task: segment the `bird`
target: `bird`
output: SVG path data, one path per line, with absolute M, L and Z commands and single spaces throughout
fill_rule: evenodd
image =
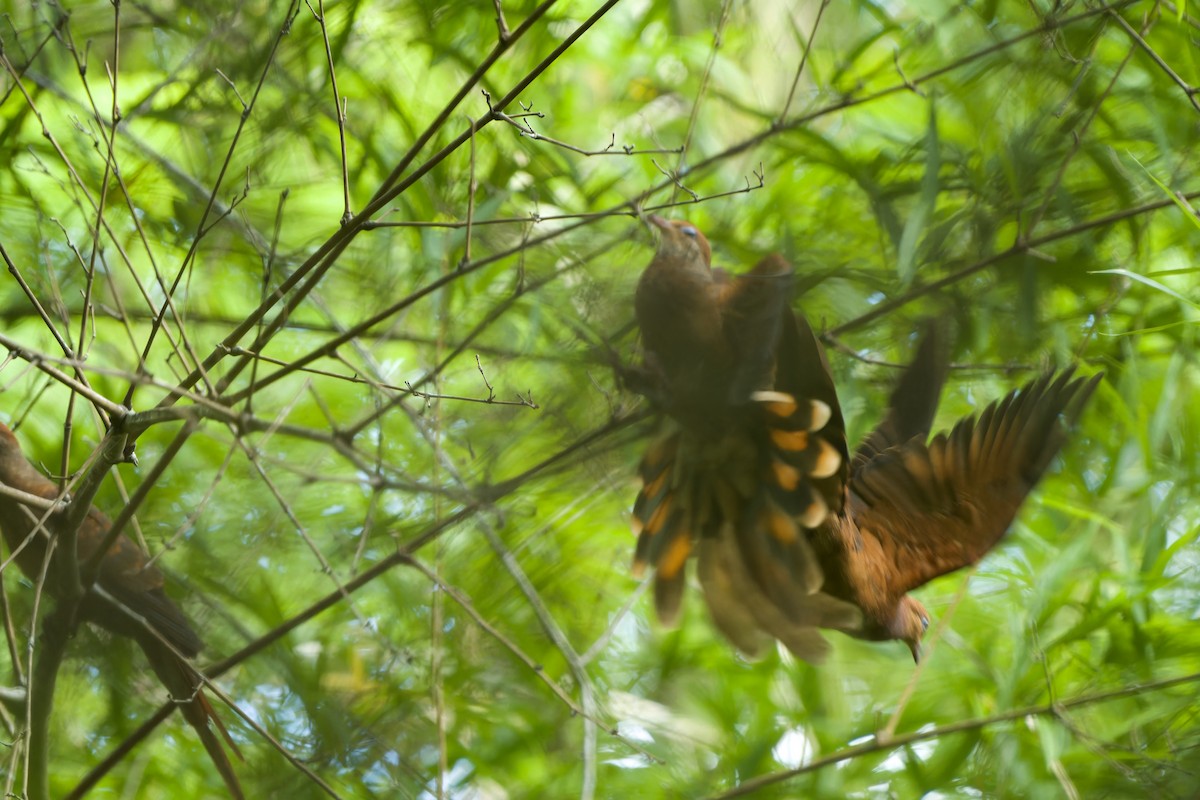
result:
M 194 728 L 232 797 L 245 797 L 231 763 L 209 723 L 216 727 L 231 750 L 242 760 L 240 752 L 202 690 L 202 681 L 187 659 L 197 656 L 203 643 L 179 607 L 164 593 L 164 573 L 149 563 L 147 554 L 127 537 L 118 537 L 101 560 L 98 577 L 88 596 L 78 605 L 82 618 L 109 631 L 135 641 L 189 724 Z M 50 544 L 53 538 L 62 535 L 65 510 L 54 511 L 40 528 L 36 523 L 46 512 L 23 504 L 11 495 L 0 493 L 0 529 L 14 561 L 26 576 L 36 581 L 42 573 L 49 550 L 51 562 L 45 585 L 52 595 L 60 594 L 59 571 L 63 565 Z M 59 498 L 58 486 L 27 460 L 12 429 L 0 422 L 0 484 L 50 501 Z M 93 556 L 112 526 L 108 517 L 92 506 L 77 531 L 77 554 L 81 564 Z
M 647 221 L 660 233 L 655 256 L 638 281 L 634 306 L 643 346 L 643 366 L 636 386 L 667 416 L 666 428 L 650 445 L 638 468 L 643 484 L 633 508 L 633 526 L 638 538 L 632 571 L 639 576 L 653 565 L 656 613 L 665 624 L 674 625 L 680 616 L 688 559 L 695 554 L 703 595 L 715 624 L 742 652 L 755 657 L 775 638 L 802 658 L 815 659 L 828 647 L 815 630 L 819 627 L 853 627 L 861 621 L 858 608 L 819 591 L 823 576 L 805 533 L 841 507 L 849 465 L 842 416 L 828 371 L 779 371 L 776 363 L 796 364 L 816 343 L 808 324 L 790 308 L 791 268 L 780 256 L 767 256 L 746 274 L 734 276 L 712 268 L 709 242 L 693 225 L 652 215 Z
M 927 441 L 929 424 L 922 411 L 906 420 L 900 401 L 929 373 L 919 360 L 905 375 L 894 394 L 887 418 L 856 451 L 843 509 L 812 532 L 811 543 L 824 575 L 823 591 L 857 606 L 862 611 L 862 624 L 838 629 L 854 637 L 871 641 L 901 640 L 908 646 L 915 663 L 921 660 L 921 641 L 931 621 L 924 605 L 909 593 L 934 579 L 978 562 L 1005 536 L 1022 505 L 1062 447 L 1104 373 L 1076 377 L 1074 367 L 1043 374 L 988 405 L 979 416 L 969 415 Z
M 1060 449 L 1103 374 L 1077 379 L 1072 369 L 1042 375 L 929 440 L 948 361 L 935 325 L 929 327 L 914 360 L 893 391 L 885 418 L 850 457 L 842 413 L 826 355 L 805 317 L 789 308 L 790 268 L 780 256 L 767 256 L 746 275 L 730 278 L 711 268 L 711 247 L 700 232 L 687 222 L 649 219 L 662 235 L 654 258 L 639 280 L 634 305 L 643 342 L 646 396 L 673 421 L 666 433 L 651 444 L 638 469 L 643 484 L 634 505 L 635 576 L 654 566 L 656 610 L 661 621 L 672 625 L 678 618 L 688 556 L 698 552 L 697 574 L 715 625 L 741 652 L 754 658 L 774 638 L 806 662 L 822 663 L 831 648 L 818 629 L 832 629 L 867 641 L 902 640 L 917 661 L 930 615 L 910 593 L 934 578 L 976 562 L 1001 540 L 1026 498 Z M 777 444 L 801 439 L 807 444 L 798 453 Z M 802 430 L 805 436 L 790 440 L 784 434 Z

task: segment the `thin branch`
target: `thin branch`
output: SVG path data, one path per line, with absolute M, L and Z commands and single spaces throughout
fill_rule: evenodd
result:
M 700 83 L 692 103 L 683 143 L 678 150 L 679 156 L 672 174 L 678 176 L 686 174 L 686 158 L 694 133 L 700 109 L 707 96 L 712 71 L 719 51 L 723 43 L 723 36 L 733 3 L 732 0 L 723 0 L 713 36 L 713 42 L 703 71 L 701 75 Z M 677 189 L 692 194 L 677 181 L 670 197 L 670 202 L 676 202 Z
M 441 591 L 454 600 L 478 626 L 510 652 L 547 686 L 555 696 L 575 714 L 585 716 L 584 709 L 575 702 L 561 687 L 558 683 L 547 676 L 543 666 L 530 657 L 515 643 L 503 634 L 476 610 L 470 600 L 458 590 L 444 581 L 420 561 L 413 556 L 404 556 L 401 562 L 419 571 Z
M 425 530 L 403 543 L 399 549 L 344 583 L 342 589 L 328 594 L 226 658 L 210 666 L 204 673 L 211 679 L 216 679 L 233 667 L 244 662 L 270 647 L 305 623 L 342 602 L 347 594 L 352 594 L 398 566 L 409 563 L 411 555 L 463 522 L 492 507 L 493 503 L 518 490 L 532 479 L 548 473 L 573 456 L 593 448 L 601 441 L 645 418 L 642 414 L 613 419 L 516 476 L 497 484 L 483 487 L 476 492 L 478 499 L 446 517 L 430 523 Z M 174 711 L 174 704 L 163 707 L 127 738 L 86 776 L 67 796 L 68 800 L 79 800 L 130 751 Z M 624 741 L 615 730 L 605 729 L 607 733 Z
M 467 194 L 467 206 L 464 252 L 459 265 L 471 262 L 471 253 L 473 226 L 475 214 L 475 196 L 478 190 L 476 170 L 476 148 L 475 125 L 474 119 L 469 119 L 470 133 L 469 146 L 469 176 Z
M 807 41 L 803 43 L 803 52 L 783 108 L 776 120 L 776 124 L 783 124 L 791 108 L 800 80 L 802 76 L 812 49 L 812 44 L 826 9 L 832 0 L 823 0 L 817 10 L 815 19 Z
M 586 157 L 611 156 L 627 156 L 655 154 L 679 154 L 683 152 L 683 147 L 671 148 L 657 148 L 639 149 L 632 145 L 626 144 L 617 149 L 615 139 L 615 132 L 611 134 L 609 144 L 601 149 L 587 149 L 537 132 L 527 120 L 531 117 L 545 117 L 541 112 L 530 112 L 531 106 L 522 105 L 526 113 L 513 115 L 509 115 L 491 108 L 490 103 L 490 95 L 484 90 L 485 99 L 489 102 L 490 113 L 493 117 L 516 128 L 520 136 L 536 141 L 540 141 Z M 517 120 L 524 120 L 523 124 Z
M 499 41 L 500 45 L 505 43 L 513 36 L 508 27 L 501 4 L 501 0 L 493 0 L 496 12 L 496 16 L 495 20 L 497 25 Z
M 1120 77 L 1131 60 L 1135 50 L 1132 46 L 1113 73 L 1106 88 L 1096 99 L 1090 111 L 1078 128 L 1072 131 L 1073 139 L 1072 143 L 1044 194 L 1044 199 L 1021 236 L 1026 239 L 1037 228 L 1053 201 L 1069 166 L 1080 149 L 1088 131 L 1104 103 L 1115 88 Z M 1112 13 L 1118 19 L 1122 19 L 1116 13 Z M 1100 41 L 1098 37 L 1094 45 Z
M 235 346 L 240 340 L 276 302 L 295 288 L 265 332 L 251 346 L 251 350 L 261 350 L 266 341 L 282 327 L 295 309 L 321 280 L 360 229 L 362 222 L 372 217 L 388 203 L 400 195 L 466 142 L 469 133 L 460 134 L 402 181 L 390 186 L 391 175 L 384 185 L 390 187 L 377 193 L 367 207 L 328 240 L 271 296 L 270 300 L 251 313 L 221 344 Z M 545 58 L 540 62 L 496 104 L 496 109 L 501 110 L 511 103 L 619 1 L 608 0 L 599 9 L 577 27 Z M 223 392 L 247 365 L 241 358 L 230 367 L 217 389 Z M 485 259 L 460 270 L 451 277 L 460 277 L 481 268 L 491 260 Z M 202 369 L 210 369 L 221 359 L 222 353 L 218 347 L 202 364 Z M 194 371 L 183 381 L 182 388 L 189 388 L 200 376 L 200 371 Z M 413 301 L 435 290 L 435 285 L 413 296 Z M 494 119 L 490 115 L 473 126 L 476 130 Z M 532 17 L 517 30 L 523 32 Z M 437 286 L 450 281 L 445 276 Z
M 341 223 L 345 224 L 353 217 L 351 206 L 345 128 L 347 99 L 339 94 L 334 59 L 327 28 L 324 0 L 318 0 L 318 9 L 313 9 L 310 0 L 304 0 L 310 11 L 316 19 L 321 30 L 333 96 L 335 115 L 339 136 L 343 199 L 344 207 Z
M 923 285 L 915 286 L 905 294 L 874 306 L 870 311 L 829 330 L 828 335 L 837 336 L 870 323 L 921 297 L 943 289 L 989 267 L 1013 257 L 1024 254 L 1047 244 L 1069 238 L 1078 234 L 1104 227 L 1151 212 L 1174 206 L 1178 203 L 1176 198 L 1169 198 L 1114 212 L 1056 231 L 1015 243 L 1009 248 L 979 261 L 942 278 Z M 1190 201 L 1200 197 L 1200 190 L 1180 195 L 1184 199 Z
M 264 59 L 257 83 L 249 102 L 245 103 L 236 129 L 227 147 L 225 157 L 214 180 L 206 205 L 201 211 L 195 234 L 169 288 L 164 287 L 164 299 L 158 315 L 152 326 L 141 356 L 143 361 L 148 358 L 157 332 L 185 273 L 193 262 L 205 232 L 205 226 L 216 202 L 217 196 L 257 101 L 275 64 L 275 59 L 283 39 L 289 32 L 296 16 L 299 12 L 299 0 L 290 0 L 279 28 Z M 205 371 L 211 369 L 211 365 L 201 364 L 192 373 L 197 381 L 205 377 Z M 137 383 L 132 383 L 126 393 L 124 405 L 131 406 Z
M 1200 90 L 1190 85 L 1179 76 L 1146 41 L 1143 35 L 1130 26 L 1126 20 L 1114 11 L 1109 10 L 1110 15 L 1115 19 L 1117 23 L 1142 51 L 1146 53 L 1160 70 L 1181 89 L 1188 100 L 1195 110 L 1200 111 Z M 1148 18 L 1146 24 L 1149 28 L 1150 22 Z
M 918 742 L 938 739 L 952 734 L 980 730 L 996 724 L 1034 716 L 1055 716 L 1059 710 L 1097 704 L 1167 689 L 1200 681 L 1200 672 L 1144 683 L 1127 685 L 1118 689 L 1082 695 L 1053 704 L 1036 705 L 1007 711 L 980 718 L 966 720 L 904 734 L 889 740 L 877 739 L 857 746 L 846 748 L 797 768 L 764 775 L 748 780 L 731 790 L 709 796 L 708 800 L 726 800 L 730 798 L 748 796 L 766 787 L 787 781 L 804 774 L 815 772 L 832 765 L 867 755 L 899 749 Z

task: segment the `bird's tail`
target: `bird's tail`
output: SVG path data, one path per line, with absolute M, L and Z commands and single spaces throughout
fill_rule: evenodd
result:
M 825 402 L 802 400 L 780 391 L 756 392 L 746 410 L 745 424 L 718 440 L 701 438 L 684 430 L 675 431 L 652 443 L 639 468 L 643 484 L 634 506 L 633 525 L 638 537 L 633 569 L 638 576 L 650 565 L 655 569 L 655 605 L 660 620 L 671 625 L 679 618 L 688 557 L 698 549 L 700 582 L 716 626 L 744 653 L 757 655 L 767 635 L 779 639 L 801 658 L 817 662 L 827 649 L 815 627 L 839 625 L 858 610 L 821 593 L 822 571 L 808 542 L 807 529 L 821 525 L 831 509 L 814 482 L 830 477 L 843 466 L 840 453 L 819 434 L 831 416 Z
M 137 638 L 151 666 L 178 706 L 184 718 L 195 730 L 209 756 L 225 784 L 230 796 L 236 800 L 244 800 L 244 794 L 237 776 L 221 742 L 209 723 L 216 727 L 231 751 L 243 762 L 244 757 L 203 692 L 200 678 L 189 662 L 175 653 L 165 644 L 148 632 Z

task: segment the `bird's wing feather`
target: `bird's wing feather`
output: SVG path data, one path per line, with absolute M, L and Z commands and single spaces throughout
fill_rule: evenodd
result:
M 842 509 L 850 473 L 850 465 L 845 424 L 833 379 L 824 351 L 803 314 L 794 314 L 789 310 L 784 319 L 779 343 L 775 384 L 776 390 L 800 398 L 819 401 L 829 409 L 829 419 L 819 431 L 819 438 L 831 446 L 841 460 L 838 469 L 828 476 L 812 480 L 831 511 L 837 513 Z
M 1072 378 L 1072 368 L 1056 375 L 1048 373 L 987 407 L 977 420 L 973 416 L 963 419 L 948 433 L 940 433 L 927 445 L 917 438 L 878 454 L 857 471 L 851 481 L 852 511 L 858 529 L 878 539 L 888 562 L 876 571 L 886 586 L 876 587 L 894 599 L 934 578 L 976 562 L 994 546 L 1009 527 L 1023 501 L 1065 441 L 1068 427 L 1074 422 L 1102 376 Z
M 148 563 L 148 556 L 132 540 L 120 535 L 109 548 L 101 562 L 98 584 L 129 609 L 133 610 L 187 656 L 196 656 L 202 647 L 202 642 L 178 606 L 168 598 L 164 591 L 165 579 L 161 571 Z M 109 517 L 92 507 L 77 533 L 77 547 L 81 562 L 90 559 L 105 538 L 111 526 Z M 121 615 L 110 613 L 101 603 L 87 615 L 93 622 L 128 635 L 134 634 L 125 629 Z
M 714 270 L 714 286 L 721 311 L 721 324 L 731 351 L 734 370 L 729 383 L 727 401 L 734 404 L 745 403 L 752 392 L 769 386 L 782 322 L 789 306 L 793 276 L 791 267 L 778 254 L 763 258 L 751 271 L 729 279 L 720 270 Z
M 889 401 L 887 415 L 857 448 L 854 456 L 852 470 L 856 471 L 873 458 L 889 448 L 901 445 L 916 437 L 925 442 L 928 438 L 948 368 L 947 349 L 944 337 L 936 322 L 931 321 L 926 324 L 916 355 L 895 386 Z

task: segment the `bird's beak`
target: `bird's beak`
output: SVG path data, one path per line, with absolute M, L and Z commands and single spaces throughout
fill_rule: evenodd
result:
M 652 236 L 652 240 L 656 248 L 663 246 L 673 228 L 665 218 L 655 214 L 639 214 L 640 221 L 647 226 Z
M 919 642 L 911 642 L 909 645 L 915 664 L 919 664 L 922 656 L 922 650 Z

